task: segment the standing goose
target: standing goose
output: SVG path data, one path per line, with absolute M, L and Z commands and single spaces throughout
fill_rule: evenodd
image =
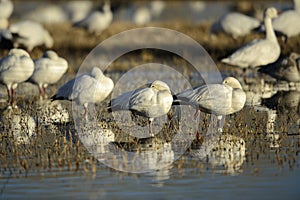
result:
M 232 77 L 228 77 L 224 79 L 222 84 L 211 84 L 199 86 L 192 89 L 186 90 L 177 94 L 176 93 L 176 98 L 175 103 L 191 105 L 197 109 L 195 115 L 196 119 L 199 115 L 201 111 L 206 113 L 213 114 L 217 115 L 220 120 L 223 115 L 227 115 L 232 114 L 239 111 L 244 107 L 246 100 L 246 95 L 241 86 L 238 80 Z
M 85 110 L 85 115 L 87 118 L 88 110 L 88 103 L 100 103 L 110 94 L 113 89 L 114 85 L 113 81 L 108 77 L 106 77 L 98 67 L 93 67 L 90 72 L 77 77 L 77 78 L 72 79 L 66 83 L 61 87 L 59 89 L 56 95 L 55 95 L 50 99 L 55 100 L 64 100 L 75 101 L 79 105 L 83 105 Z
M 274 19 L 272 23 L 275 30 L 284 34 L 288 37 L 290 37 L 298 35 L 300 32 L 300 0 L 294 0 L 294 10 L 289 10 L 282 13 L 275 19 Z
M 101 34 L 101 32 L 105 30 L 111 24 L 113 17 L 112 10 L 111 12 L 110 4 L 107 2 L 105 2 L 103 8 L 103 12 L 98 11 L 94 11 L 87 16 L 83 19 L 78 22 L 77 22 L 73 25 L 77 27 L 83 27 L 85 30 L 86 28 L 88 32 L 97 34 Z
M 259 72 L 267 74 L 277 79 L 278 80 L 282 80 L 290 82 L 299 82 L 300 80 L 300 55 L 296 53 L 292 52 L 289 57 L 280 59 L 276 62 L 262 67 L 258 70 Z
M 30 82 L 34 83 L 34 84 L 38 85 L 39 89 L 39 93 L 40 97 L 46 97 L 46 88 L 47 88 L 49 84 L 53 84 L 57 82 L 63 75 L 67 70 L 68 68 L 68 64 L 66 60 L 58 56 L 54 51 L 49 50 L 44 53 L 43 57 L 34 61 L 35 67 L 34 71 L 31 77 L 30 78 Z
M 149 119 L 149 132 L 150 136 L 154 136 L 152 129 L 152 125 L 154 118 L 162 116 L 168 113 L 172 105 L 173 99 L 169 86 L 165 83 L 161 81 L 157 80 L 150 83 L 148 87 L 135 90 L 127 92 L 116 98 L 111 100 L 109 111 L 129 110 L 133 113 L 147 118 Z
M 272 27 L 271 19 L 277 17 L 277 12 L 275 8 L 272 7 L 265 10 L 264 15 L 264 22 L 266 29 L 266 37 L 263 39 L 256 39 L 235 51 L 234 53 L 227 58 L 222 59 L 221 62 L 240 67 L 244 69 L 249 67 L 253 68 L 275 62 L 278 58 L 280 54 L 280 47 L 277 40 L 276 36 Z
M 27 80 L 32 74 L 34 70 L 34 64 L 28 53 L 24 50 L 20 49 L 11 49 L 6 57 L 2 58 L 0 61 L 0 82 L 5 85 L 6 85 L 8 94 L 8 102 L 11 106 L 15 105 L 15 89 L 17 88 L 18 84 L 23 82 Z

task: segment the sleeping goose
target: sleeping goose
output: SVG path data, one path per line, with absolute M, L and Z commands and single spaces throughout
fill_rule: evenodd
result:
M 39 86 L 39 93 L 40 97 L 46 97 L 46 88 L 47 88 L 49 84 L 53 84 L 57 82 L 63 75 L 67 70 L 68 69 L 68 65 L 67 61 L 63 58 L 59 57 L 54 51 L 50 50 L 49 50 L 44 53 L 43 57 L 38 59 L 34 60 L 35 68 L 33 73 L 29 81 Z
M 27 80 L 32 74 L 34 70 L 34 64 L 28 53 L 24 50 L 20 49 L 11 49 L 6 57 L 5 57 L 0 60 L 0 82 L 5 85 L 6 85 L 8 94 L 8 104 L 14 106 L 16 101 L 15 96 L 15 91 L 19 83 L 21 83 Z

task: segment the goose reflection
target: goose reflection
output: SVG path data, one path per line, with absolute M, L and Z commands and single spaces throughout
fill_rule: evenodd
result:
M 300 91 L 280 91 L 275 94 L 271 97 L 266 99 L 263 99 L 262 105 L 273 111 L 269 111 L 269 115 L 273 115 L 277 114 L 276 120 L 275 118 L 273 121 L 272 117 L 269 117 L 271 122 L 269 123 L 277 125 L 279 130 L 276 130 L 281 132 L 283 131 L 288 133 L 289 134 L 298 134 L 299 130 L 300 111 L 299 107 L 300 99 Z M 272 132 L 276 132 L 272 126 L 273 125 L 269 125 L 269 129 L 267 126 L 267 131 Z M 286 127 L 286 129 L 283 129 L 279 127 Z
M 1 114 L 1 122 L 0 131 L 2 132 L 2 136 L 8 135 L 6 136 L 9 137 L 13 136 L 17 144 L 29 144 L 30 142 L 30 138 L 34 136 L 36 133 L 36 123 L 35 119 L 24 110 L 19 108 L 15 108 L 13 111 L 11 108 L 6 108 Z
M 211 164 L 212 168 L 219 172 L 228 174 L 233 175 L 239 174 L 242 170 L 242 165 L 245 159 L 245 154 L 246 148 L 245 141 L 240 137 L 232 135 L 212 135 L 205 138 L 200 146 L 191 148 L 190 152 L 189 152 L 192 157 L 197 158 L 201 161 Z

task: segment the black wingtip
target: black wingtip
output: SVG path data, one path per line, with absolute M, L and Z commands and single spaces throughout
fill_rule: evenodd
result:
M 64 100 L 66 99 L 60 96 L 55 95 L 50 98 L 51 102 L 55 101 L 56 100 Z

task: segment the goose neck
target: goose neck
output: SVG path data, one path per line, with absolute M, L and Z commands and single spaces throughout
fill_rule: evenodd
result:
M 266 30 L 266 39 L 271 40 L 269 41 L 277 42 L 277 39 L 274 31 L 272 25 L 271 18 L 267 17 L 264 20 L 264 22 Z

